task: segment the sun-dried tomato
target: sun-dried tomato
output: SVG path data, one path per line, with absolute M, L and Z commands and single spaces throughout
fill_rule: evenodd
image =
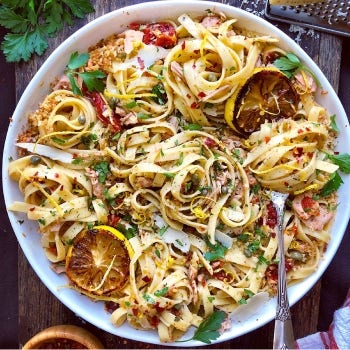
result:
M 275 208 L 271 202 L 268 204 L 267 205 L 267 214 L 266 223 L 269 227 L 273 229 L 277 224 L 277 212 Z
M 145 29 L 143 30 L 144 34 L 144 38 L 143 39 L 144 43 L 148 44 L 152 44 L 166 48 L 170 48 L 176 45 L 177 41 L 176 31 L 174 27 L 170 24 L 165 22 L 156 23 L 147 25 Z
M 205 137 L 204 144 L 209 148 L 213 148 L 217 146 L 216 142 L 212 139 L 208 137 L 206 139 Z
M 143 42 L 148 45 L 151 44 L 165 48 L 171 48 L 177 44 L 177 37 L 175 28 L 170 23 L 164 22 L 160 22 L 158 23 L 144 24 L 134 23 L 130 24 L 128 28 L 135 30 L 142 31 L 144 34 L 143 38 Z
M 106 110 L 109 108 L 99 92 L 91 92 L 86 89 L 83 89 L 83 93 L 86 98 L 91 102 L 94 107 L 96 111 L 96 114 L 98 118 L 107 128 L 109 125 L 113 132 L 117 132 L 121 130 L 121 125 L 120 120 L 116 114 L 112 110 L 112 114 L 110 117 L 106 116 Z

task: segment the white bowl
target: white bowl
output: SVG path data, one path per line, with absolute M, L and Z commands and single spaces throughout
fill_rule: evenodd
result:
M 130 22 L 149 22 L 171 17 L 175 18 L 184 13 L 197 15 L 204 14 L 207 9 L 224 12 L 228 17 L 234 17 L 238 19 L 238 25 L 261 33 L 268 34 L 279 38 L 281 47 L 295 53 L 315 74 L 328 94 L 317 94 L 318 101 L 328 109 L 329 113 L 337 115 L 337 122 L 341 132 L 339 138 L 338 151 L 343 152 L 350 152 L 350 131 L 348 121 L 343 108 L 335 92 L 321 71 L 307 54 L 289 37 L 277 28 L 263 19 L 242 10 L 224 4 L 206 1 L 171 0 L 143 3 L 114 11 L 94 20 L 76 32 L 66 40 L 53 52 L 34 77 L 26 89 L 15 110 L 12 121 L 9 127 L 4 149 L 3 164 L 3 189 L 6 206 L 10 205 L 13 201 L 22 199 L 17 183 L 10 180 L 7 171 L 10 157 L 16 158 L 14 143 L 19 132 L 26 123 L 26 115 L 37 108 L 50 89 L 50 82 L 62 74 L 72 52 L 76 51 L 86 52 L 88 47 L 111 34 L 123 31 Z M 105 310 L 102 303 L 93 302 L 73 290 L 61 287 L 67 284 L 66 277 L 58 275 L 50 268 L 50 264 L 46 258 L 40 243 L 40 236 L 37 232 L 37 223 L 26 220 L 24 216 L 10 211 L 8 214 L 19 243 L 32 267 L 43 282 L 55 296 L 71 310 L 85 320 L 106 331 L 125 338 L 156 344 L 160 344 L 156 332 L 135 330 L 126 324 L 119 328 L 110 323 L 110 315 Z M 350 193 L 347 189 L 350 184 L 349 176 L 342 176 L 344 182 L 339 192 L 340 198 L 335 221 L 332 232 L 332 238 L 316 272 L 300 283 L 289 288 L 289 297 L 291 304 L 295 303 L 307 293 L 317 281 L 330 263 L 337 250 L 347 226 L 350 210 Z M 236 323 L 232 329 L 221 335 L 217 342 L 224 341 L 241 336 L 265 324 L 273 319 L 275 315 L 276 299 L 272 298 L 244 322 Z M 203 345 L 203 342 L 191 341 L 180 345 L 190 347 Z M 24 219 L 24 224 L 18 223 Z M 170 345 L 179 345 L 175 343 Z

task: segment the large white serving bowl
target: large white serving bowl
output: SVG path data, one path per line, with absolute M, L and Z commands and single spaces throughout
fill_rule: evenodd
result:
M 280 39 L 280 46 L 295 53 L 317 76 L 327 94 L 318 94 L 317 98 L 320 104 L 326 107 L 330 114 L 335 114 L 340 131 L 338 147 L 339 152 L 350 152 L 350 133 L 348 121 L 343 108 L 336 94 L 322 72 L 307 54 L 289 37 L 277 28 L 261 18 L 237 8 L 220 3 L 205 1 L 170 0 L 143 3 L 116 10 L 96 19 L 83 27 L 67 39 L 55 50 L 41 67 L 28 86 L 18 104 L 9 127 L 3 154 L 3 191 L 7 207 L 16 200 L 22 200 L 22 196 L 18 189 L 18 184 L 10 180 L 7 171 L 10 158 L 17 158 L 14 144 L 18 134 L 26 124 L 28 112 L 35 110 L 50 90 L 50 83 L 62 74 L 71 54 L 75 51 L 86 52 L 89 47 L 110 34 L 123 31 L 130 22 L 144 22 L 155 21 L 167 18 L 175 18 L 184 13 L 195 15 L 203 15 L 207 9 L 224 12 L 228 17 L 233 17 L 238 19 L 237 25 L 258 32 L 274 36 Z M 29 262 L 41 280 L 57 298 L 77 315 L 94 325 L 113 334 L 126 338 L 160 345 L 156 332 L 135 330 L 126 324 L 118 328 L 111 323 L 109 314 L 105 311 L 103 303 L 93 302 L 84 296 L 71 289 L 61 287 L 67 284 L 66 276 L 58 275 L 50 268 L 50 264 L 44 254 L 37 229 L 37 223 L 28 221 L 25 216 L 12 212 L 8 212 L 9 218 L 20 245 Z M 350 193 L 349 188 L 350 180 L 348 176 L 342 175 L 344 183 L 339 192 L 339 204 L 332 232 L 332 238 L 317 270 L 304 281 L 289 288 L 289 298 L 293 305 L 308 292 L 321 276 L 335 255 L 347 226 L 350 213 Z M 273 319 L 275 315 L 276 300 L 273 298 L 254 311 L 250 317 L 240 322 L 234 322 L 232 329 L 221 335 L 217 342 L 223 341 L 238 337 L 260 327 Z M 180 345 L 192 347 L 203 345 L 203 342 L 191 341 Z M 167 345 L 179 345 L 178 343 Z

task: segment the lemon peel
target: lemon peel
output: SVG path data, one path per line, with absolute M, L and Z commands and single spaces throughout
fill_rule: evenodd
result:
M 124 234 L 119 231 L 113 227 L 106 225 L 97 225 L 99 226 L 94 226 L 93 229 L 99 230 L 103 230 L 107 231 L 111 233 L 117 238 L 124 243 L 125 247 L 126 247 L 130 258 L 132 258 L 134 254 L 134 251 L 129 241 L 124 235 Z

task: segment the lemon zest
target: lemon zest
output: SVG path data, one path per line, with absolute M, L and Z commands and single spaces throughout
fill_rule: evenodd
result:
M 298 250 L 300 246 L 300 244 L 296 241 L 292 241 L 289 246 L 288 248 L 291 249 L 296 249 Z
M 313 189 L 317 190 L 318 188 L 319 190 L 319 185 L 317 184 L 312 184 L 302 189 L 298 190 L 294 192 L 294 195 L 297 195 Z
M 193 205 L 194 201 L 201 198 L 207 200 L 209 200 L 213 202 L 215 201 L 209 197 L 202 196 L 198 196 L 192 199 L 194 200 L 191 201 L 190 208 L 191 211 L 197 218 L 202 219 L 208 218 L 206 217 L 209 216 L 205 213 L 204 213 L 203 209 L 199 206 L 193 207 Z
M 140 213 L 140 214 L 136 212 L 134 215 L 136 220 L 138 224 L 141 224 L 145 222 L 146 220 L 146 215 L 144 213 Z
M 50 133 L 42 136 L 36 141 L 35 145 L 39 144 L 42 140 L 52 136 L 60 135 L 71 134 L 75 135 L 78 134 L 85 134 L 90 133 L 92 132 L 88 130 L 86 131 L 59 131 Z
M 50 203 L 54 205 L 54 206 L 57 210 L 60 217 L 63 217 L 64 215 L 64 214 L 61 207 L 60 206 L 52 197 L 52 196 L 47 193 L 38 183 L 34 182 L 31 183 L 40 190 L 49 201 Z
M 208 215 L 204 213 L 201 207 L 198 206 L 190 210 L 195 214 L 196 218 L 197 217 L 201 219 L 205 219 L 207 216 Z
M 298 167 L 286 164 L 281 164 L 272 168 L 264 170 L 255 170 L 251 168 L 249 168 L 252 172 L 259 175 L 266 174 L 273 171 L 278 169 L 295 170 L 300 171 L 304 169 L 298 168 Z
M 281 111 L 280 112 L 280 107 L 278 103 L 277 98 L 274 94 L 273 97 L 273 98 L 276 104 L 276 106 L 278 109 L 279 110 L 275 113 L 269 111 L 263 108 L 262 104 L 260 102 L 259 105 L 259 109 L 264 113 L 271 115 L 277 116 L 279 115 Z
M 99 285 L 94 288 L 90 289 L 90 292 L 92 292 L 96 291 L 100 289 L 104 283 L 113 266 L 116 256 L 117 255 L 114 255 L 110 264 L 108 267 L 108 268 L 105 273 Z
M 105 90 L 104 93 L 105 96 L 109 98 L 113 98 L 124 99 L 132 99 L 144 97 L 156 97 L 156 94 L 150 93 L 129 94 L 123 94 L 113 93 L 107 90 Z
M 117 86 L 119 88 L 124 85 L 126 85 L 126 84 L 135 80 L 139 77 L 135 75 L 134 77 L 127 79 L 118 83 Z
M 204 60 L 204 64 L 206 64 L 206 60 L 207 61 L 204 55 L 204 46 L 206 45 L 208 38 L 208 32 L 207 29 L 204 33 L 203 38 L 201 41 L 200 48 L 200 55 L 203 59 Z
M 22 171 L 18 168 L 17 169 L 17 170 L 21 175 L 22 176 L 39 190 L 49 201 L 57 210 L 58 213 L 61 218 L 62 216 L 63 218 L 64 214 L 61 207 L 60 206 L 52 197 L 52 196 L 47 193 L 36 181 L 31 181 L 31 179 L 25 176 L 24 175 Z
M 113 227 L 105 225 L 97 225 L 99 226 L 94 226 L 93 229 L 102 230 L 103 230 L 107 231 L 111 233 L 117 238 L 124 243 L 125 247 L 126 247 L 130 258 L 132 258 L 134 254 L 134 251 L 128 239 L 119 231 Z

